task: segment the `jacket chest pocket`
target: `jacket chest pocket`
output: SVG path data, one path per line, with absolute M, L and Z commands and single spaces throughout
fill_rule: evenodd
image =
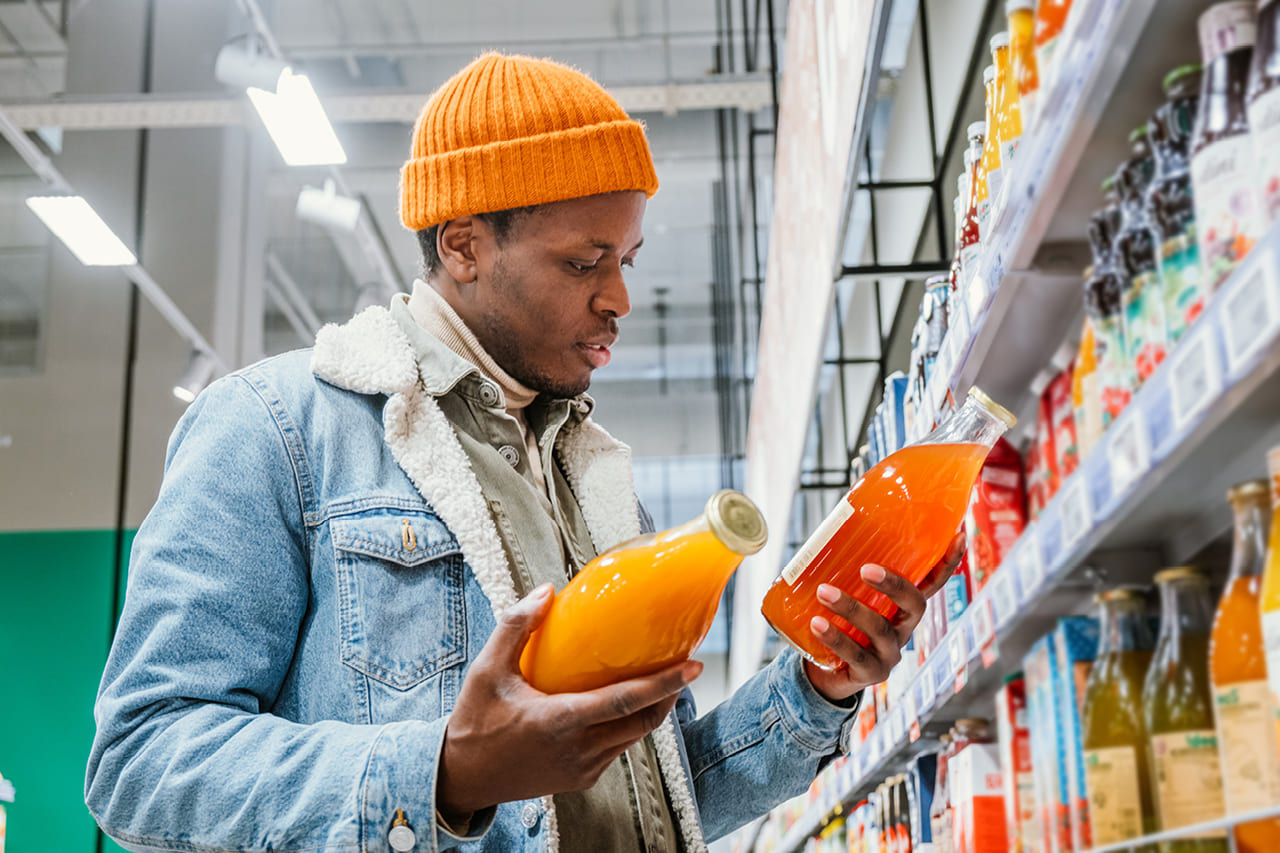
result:
M 330 530 L 335 550 L 340 600 L 341 652 L 343 663 L 398 690 L 408 690 L 445 669 L 465 662 L 466 636 L 463 557 L 456 541 L 444 524 L 431 513 L 396 509 L 376 509 L 330 519 Z

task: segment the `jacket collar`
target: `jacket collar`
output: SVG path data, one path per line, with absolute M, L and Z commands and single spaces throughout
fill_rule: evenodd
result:
M 435 398 L 455 386 L 476 369 L 436 341 L 442 352 L 437 370 L 435 356 L 419 360 L 405 328 L 391 310 L 374 305 L 342 325 L 328 324 L 319 331 L 311 362 L 312 373 L 325 382 L 356 393 L 389 397 L 383 410 L 384 438 L 395 459 L 422 495 L 457 538 L 464 557 L 488 599 L 496 619 L 517 600 L 510 570 L 483 493 L 452 427 Z M 580 409 L 580 417 L 571 419 L 561 431 L 555 450 L 580 507 L 597 552 L 602 552 L 641 533 L 632 476 L 629 447 L 613 438 Z M 687 850 L 706 851 L 690 781 L 685 771 L 671 716 L 653 734 L 657 756 Z M 546 797 L 549 849 L 558 850 L 559 837 L 553 800 Z M 400 296 L 391 309 L 409 311 Z M 450 364 L 446 354 L 463 365 Z

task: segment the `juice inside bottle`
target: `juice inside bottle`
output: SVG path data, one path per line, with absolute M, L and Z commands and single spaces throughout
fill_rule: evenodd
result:
M 1034 38 L 1037 66 L 1040 78 L 1046 84 L 1054 79 L 1057 71 L 1056 64 L 1056 51 L 1071 5 L 1071 0 L 1039 0 L 1036 10 Z
M 1277 744 L 1273 704 L 1269 694 L 1260 616 L 1260 589 L 1266 554 L 1266 534 L 1271 515 L 1267 481 L 1257 480 L 1236 485 L 1227 495 L 1235 518 L 1230 574 L 1215 615 L 1210 644 L 1210 671 L 1215 697 L 1215 711 L 1227 811 L 1231 814 L 1240 814 L 1280 804 L 1280 748 Z M 1234 830 L 1237 853 L 1258 853 L 1280 850 L 1280 818 L 1241 825 Z
M 982 122 L 975 122 L 968 127 L 969 147 L 965 154 L 965 163 L 968 168 L 969 204 L 961 227 L 958 247 L 960 264 L 958 288 L 962 295 L 966 293 L 968 284 L 975 271 L 981 248 L 982 227 L 981 222 L 982 204 L 988 193 L 986 174 L 980 162 L 980 153 L 984 144 L 986 125 Z
M 1082 727 L 1082 743 L 1093 845 L 1100 846 L 1121 842 L 1155 831 L 1156 823 L 1147 758 L 1147 735 L 1142 705 L 1143 681 L 1151 659 L 1152 641 L 1146 618 L 1145 602 L 1139 589 L 1121 588 L 1101 593 L 1096 599 L 1100 606 L 1100 650 L 1086 686 Z
M 986 98 L 985 105 L 984 138 L 980 153 L 980 170 L 983 175 L 983 185 L 979 190 L 977 201 L 978 223 L 981 231 L 989 218 L 992 200 L 999 194 L 1001 184 L 1006 173 L 1001 170 L 999 147 L 999 135 L 997 123 L 997 110 L 996 69 L 993 64 L 984 68 L 983 77 Z
M 1272 513 L 1267 549 L 1266 562 L 1263 578 L 1261 612 L 1267 674 L 1276 724 L 1280 727 L 1280 447 L 1275 447 L 1268 454 L 1267 461 L 1270 480 Z
M 1006 7 L 1010 37 L 1012 68 L 1012 78 L 1016 85 L 1023 125 L 1029 127 L 1033 124 L 1039 85 L 1039 79 L 1034 46 L 1035 12 L 1036 0 L 1008 0 Z
M 1220 819 L 1225 815 L 1221 771 L 1208 666 L 1208 644 L 1213 612 L 1207 575 L 1194 567 L 1184 566 L 1164 570 L 1154 576 L 1161 595 L 1160 632 L 1155 653 L 1145 679 L 1143 701 L 1150 747 L 1149 757 L 1159 829 L 1168 830 Z M 1159 844 L 1161 853 L 1227 853 L 1226 831 L 1220 831 Z
M 744 494 L 724 489 L 711 497 L 702 515 L 685 524 L 660 533 L 646 535 L 613 548 L 587 564 L 556 597 L 546 618 L 530 639 L 520 660 L 522 673 L 534 687 L 546 693 L 583 692 L 622 680 L 649 674 L 688 658 L 710 629 L 724 587 L 744 557 L 761 549 L 767 537 L 763 515 Z
M 1008 32 L 1000 32 L 993 36 L 990 41 L 993 63 L 996 69 L 995 86 L 997 99 L 996 120 L 1000 165 L 1007 182 L 1022 132 L 1022 121 L 1017 82 L 1013 78 L 1010 45 L 1010 36 Z
M 762 613 L 777 632 L 819 666 L 837 668 L 843 663 L 811 630 L 811 619 L 820 615 L 865 647 L 871 645 L 866 635 L 828 610 L 816 597 L 819 584 L 829 583 L 889 619 L 897 613 L 895 604 L 861 580 L 862 566 L 875 563 L 919 585 L 944 555 L 961 524 L 975 480 L 992 445 L 1015 421 L 1014 417 L 975 387 L 962 407 L 921 442 L 892 453 L 860 478 L 793 558 L 765 596 Z

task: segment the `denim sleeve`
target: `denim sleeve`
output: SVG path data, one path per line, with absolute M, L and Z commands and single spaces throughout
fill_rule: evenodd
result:
M 729 698 L 701 719 L 692 720 L 693 703 L 682 701 L 677 708 L 697 800 L 708 841 L 722 837 L 789 798 L 804 793 L 823 766 L 841 750 L 858 707 L 836 707 L 815 690 L 806 675 L 799 655 L 788 648 L 773 663 L 758 673 Z
M 270 714 L 290 665 L 308 604 L 308 554 L 298 475 L 284 441 L 285 429 L 254 386 L 233 374 L 211 385 L 188 409 L 170 440 L 159 497 L 134 538 L 125 604 L 95 704 L 96 733 L 87 769 L 85 802 L 105 832 L 127 849 L 147 851 L 391 850 L 386 837 L 398 808 L 414 828 L 419 850 L 434 851 L 457 843 L 438 833 L 434 813 L 436 767 L 446 719 L 368 726 L 329 721 L 303 725 Z

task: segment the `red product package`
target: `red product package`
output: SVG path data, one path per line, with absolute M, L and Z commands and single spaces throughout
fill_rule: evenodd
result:
M 1074 361 L 1055 377 L 1046 390 L 1049 400 L 1053 439 L 1055 451 L 1055 462 L 1059 483 L 1063 481 L 1075 471 L 1080 461 L 1071 384 Z
M 968 543 L 967 557 L 968 569 L 974 589 L 980 590 L 988 583 L 1000 564 L 1005 559 L 1025 527 L 1024 503 L 1025 495 L 1021 456 L 1009 442 L 1000 438 L 983 465 L 971 497 L 965 520 Z
M 1060 484 L 1060 479 L 1057 463 L 1058 456 L 1054 440 L 1053 421 L 1053 412 L 1049 393 L 1051 383 L 1040 394 L 1037 413 L 1036 436 L 1039 451 L 1037 477 L 1041 483 L 1041 498 L 1046 505 L 1055 495 Z
M 1005 805 L 1006 829 L 1009 840 L 1008 848 L 1011 853 L 1022 853 L 1036 848 L 1036 814 L 1034 784 L 1026 706 L 1025 681 L 1019 673 L 1006 679 L 996 696 L 996 723 Z
M 1026 444 L 1026 449 L 1024 453 L 1023 468 L 1026 497 L 1026 508 L 1028 521 L 1036 521 L 1046 502 L 1043 495 L 1043 488 L 1038 479 L 1040 447 L 1036 438 L 1032 437 Z

